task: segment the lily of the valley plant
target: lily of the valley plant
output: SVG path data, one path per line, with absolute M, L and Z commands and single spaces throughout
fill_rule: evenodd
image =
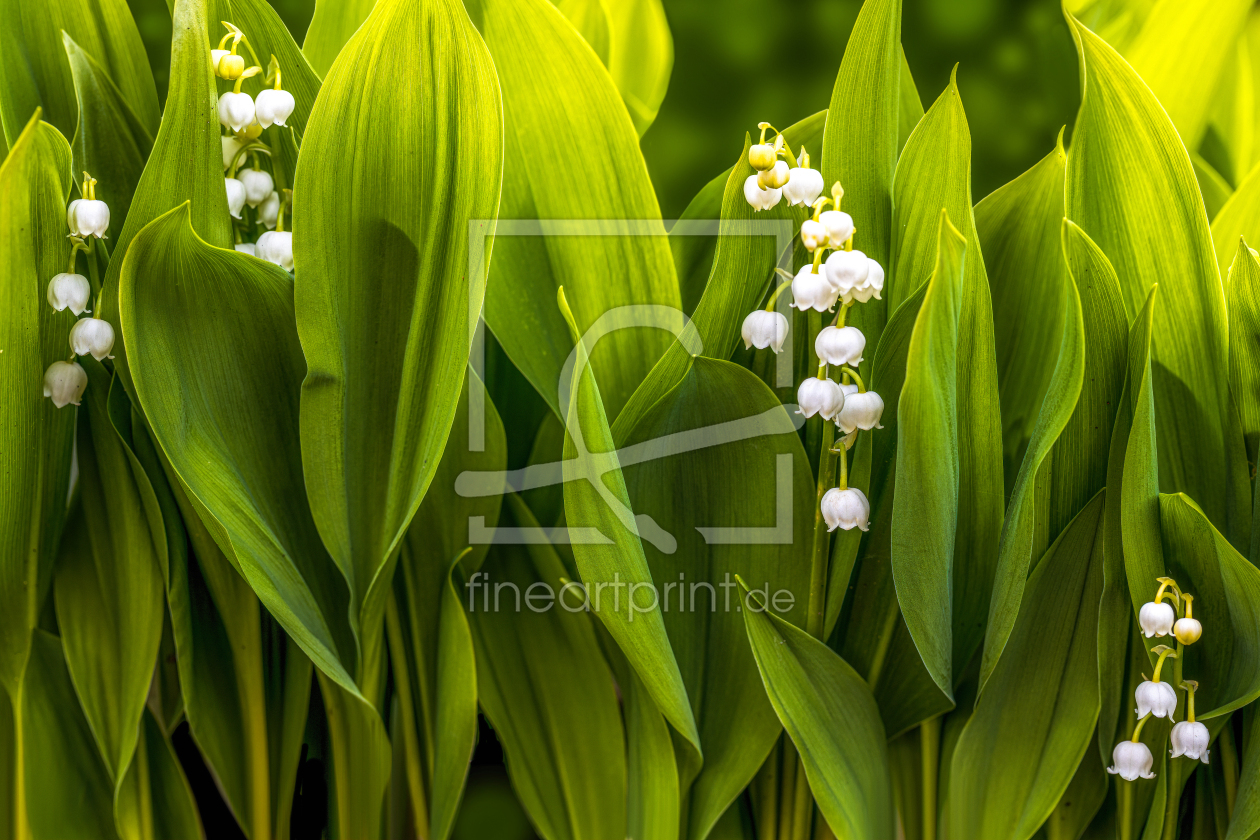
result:
M 976 203 L 965 101 L 953 79 L 925 110 L 902 50 L 900 0 L 865 0 L 846 40 L 828 109 L 735 136 L 677 225 L 667 229 L 638 144 L 666 98 L 674 48 L 660 1 L 320 0 L 300 47 L 265 0 L 174 0 L 166 101 L 160 102 L 139 33 L 123 0 L 0 7 L 0 122 L 6 143 L 0 173 L 0 838 L 441 839 L 535 834 L 545 840 L 1032 840 L 1248 840 L 1260 834 L 1260 496 L 1260 257 L 1260 92 L 1254 77 L 1260 14 L 1243 1 L 1066 2 L 1063 14 L 1079 55 L 1081 109 L 1033 168 Z

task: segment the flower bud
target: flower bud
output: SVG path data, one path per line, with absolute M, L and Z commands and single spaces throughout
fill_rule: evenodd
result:
M 884 405 L 882 398 L 873 390 L 846 396 L 843 407 L 836 419 L 837 424 L 846 435 L 852 433 L 858 429 L 867 430 L 884 427 L 879 425 Z
M 852 251 L 835 251 L 828 258 L 825 263 L 828 280 L 839 295 L 847 295 L 866 281 L 869 273 L 869 260 L 863 252 L 854 250 Z
M 229 169 L 241 148 L 245 145 L 243 141 L 232 135 L 229 135 L 221 137 L 223 169 Z
M 108 358 L 114 358 L 110 355 L 114 342 L 114 331 L 109 322 L 99 318 L 94 317 L 78 320 L 69 333 L 69 343 L 76 355 L 91 355 L 98 361 Z
M 741 332 L 746 348 L 754 346 L 758 349 L 771 348 L 775 354 L 780 352 L 787 335 L 789 327 L 786 317 L 780 313 L 771 311 L 755 310 L 744 319 Z
M 833 419 L 841 409 L 845 398 L 838 384 L 829 378 L 808 377 L 798 386 L 797 399 L 799 407 L 797 413 L 809 418 L 817 414 L 828 420 Z
M 104 237 L 110 221 L 110 211 L 105 202 L 99 200 L 81 199 L 71 203 L 74 221 L 71 225 L 71 230 L 79 235 L 86 236 L 93 235 L 99 238 Z
M 758 174 L 758 184 L 764 189 L 782 189 L 789 181 L 789 168 L 785 161 L 779 160 L 771 168 L 763 171 Z
M 1137 705 L 1137 716 L 1139 720 L 1149 713 L 1157 717 L 1167 717 L 1171 720 L 1178 702 L 1176 693 L 1171 684 L 1161 681 L 1156 683 L 1146 679 L 1139 685 L 1134 693 Z
M 57 408 L 61 408 L 68 404 L 78 405 L 88 382 L 86 373 L 77 362 L 56 361 L 45 372 L 43 393 L 45 397 L 50 397 Z
M 821 512 L 830 532 L 839 527 L 846 531 L 856 527 L 863 531 L 868 531 L 870 509 L 869 502 L 863 492 L 855 488 L 832 488 L 825 493 L 820 505 Z
M 248 254 L 252 256 L 257 256 L 256 247 L 255 243 L 243 242 L 241 243 L 236 243 L 234 247 L 236 251 Z
M 802 245 L 806 250 L 813 251 L 829 242 L 826 230 L 819 222 L 809 219 L 802 223 L 800 234 Z
M 1172 631 L 1175 618 L 1175 613 L 1172 605 L 1161 601 L 1161 602 L 1147 602 L 1140 608 L 1138 621 L 1142 631 L 1147 638 L 1167 635 Z
M 263 129 L 259 123 L 255 120 L 237 132 L 236 136 L 244 142 L 248 142 L 256 139 L 260 137 Z
M 278 192 L 273 191 L 261 204 L 258 209 L 258 219 L 269 229 L 273 229 L 276 227 L 280 204 L 280 197 Z
M 246 92 L 237 93 L 228 91 L 222 94 L 218 102 L 217 112 L 220 123 L 234 131 L 238 132 L 255 121 L 255 108 L 253 99 Z
M 755 169 L 761 171 L 767 170 L 774 166 L 777 160 L 777 154 L 773 144 L 752 144 L 749 149 L 748 158 L 750 165 Z
M 1211 739 L 1208 728 L 1202 723 L 1195 721 L 1182 721 L 1175 724 L 1170 733 L 1170 741 L 1172 745 L 1170 756 L 1174 758 L 1184 755 L 1188 758 L 1201 760 L 1204 764 L 1209 763 L 1208 748 Z
M 827 229 L 831 248 L 842 248 L 847 240 L 853 235 L 855 230 L 851 215 L 841 211 L 831 210 L 820 214 L 819 221 Z
M 1198 641 L 1202 634 L 1202 625 L 1197 619 L 1191 618 L 1180 618 L 1175 623 L 1173 627 L 1173 635 L 1184 645 L 1188 645 L 1193 644 Z
M 862 356 L 866 343 L 865 335 L 858 329 L 851 326 L 838 327 L 834 326 L 827 326 L 820 331 L 815 340 L 815 350 L 818 358 L 832 365 L 850 365 L 856 367 L 862 360 Z
M 241 212 L 246 200 L 246 192 L 244 184 L 240 180 L 233 178 L 225 178 L 225 185 L 229 212 L 233 218 L 241 219 Z
M 837 298 L 836 292 L 823 272 L 814 273 L 812 264 L 806 263 L 798 272 L 792 282 L 791 290 L 794 298 L 792 305 L 803 311 L 812 308 L 820 312 L 827 311 L 835 305 Z
M 90 298 L 91 291 L 89 281 L 82 275 L 70 273 L 61 273 L 56 275 L 51 279 L 47 288 L 47 301 L 57 311 L 62 311 L 68 308 L 76 315 L 80 315 L 85 310 Z
M 821 173 L 814 169 L 797 167 L 790 170 L 788 174 L 788 181 L 784 188 L 784 195 L 792 206 L 803 204 L 807 206 L 812 205 L 822 193 L 824 185 Z
M 287 270 L 293 270 L 292 233 L 288 232 L 267 231 L 260 236 L 256 246 L 256 253 L 258 257 L 278 265 Z
M 1117 774 L 1127 781 L 1133 781 L 1139 778 L 1149 779 L 1155 777 L 1151 770 L 1153 763 L 1153 757 L 1148 747 L 1144 743 L 1125 740 L 1117 744 L 1113 751 L 1113 766 L 1107 768 L 1108 773 Z
M 244 186 L 246 197 L 246 202 L 252 207 L 257 207 L 273 193 L 274 187 L 272 176 L 264 170 L 246 169 L 238 172 L 238 179 Z
M 216 73 L 219 77 L 229 81 L 235 81 L 241 76 L 245 69 L 245 62 L 242 56 L 229 53 L 220 57 L 216 65 Z
M 258 94 L 255 103 L 256 114 L 258 122 L 263 129 L 269 127 L 273 124 L 283 126 L 286 120 L 292 113 L 295 107 L 295 99 L 290 92 L 283 90 L 265 89 Z
M 745 198 L 755 211 L 767 210 L 776 206 L 781 197 L 781 189 L 763 189 L 759 184 L 757 175 L 749 175 L 744 184 Z

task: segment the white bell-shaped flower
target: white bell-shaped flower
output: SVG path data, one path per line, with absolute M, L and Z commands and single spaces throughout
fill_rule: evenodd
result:
M 836 418 L 837 424 L 846 435 L 859 429 L 864 430 L 883 428 L 879 424 L 884 408 L 884 401 L 873 390 L 846 396 L 843 408 Z
M 1162 601 L 1160 602 L 1147 602 L 1140 609 L 1138 618 L 1140 627 L 1146 637 L 1165 636 L 1172 632 L 1176 616 L 1172 605 Z
M 57 311 L 62 311 L 68 308 L 76 315 L 80 315 L 85 310 L 90 299 L 91 290 L 88 279 L 82 275 L 71 273 L 61 273 L 56 275 L 51 279 L 47 288 L 47 301 Z
M 255 101 L 255 112 L 258 123 L 265 129 L 273 124 L 283 126 L 286 120 L 292 113 L 295 107 L 295 101 L 293 96 L 290 92 L 283 90 L 265 89 L 259 93 Z
M 869 273 L 869 261 L 862 251 L 840 251 L 832 252 L 825 263 L 828 280 L 840 296 L 852 295 L 853 290 L 865 282 Z
M 826 230 L 820 222 L 809 219 L 802 223 L 800 234 L 801 242 L 804 248 L 811 252 L 827 244 L 828 238 Z
M 844 244 L 854 233 L 855 229 L 853 221 L 850 215 L 842 211 L 830 210 L 820 214 L 819 221 L 826 228 L 830 241 L 830 248 L 842 248 Z
M 109 226 L 110 216 L 109 208 L 104 201 L 88 199 L 77 200 L 71 204 L 74 221 L 71 225 L 71 230 L 82 236 L 93 235 L 103 239 Z
M 246 203 L 256 208 L 274 192 L 274 183 L 270 174 L 263 170 L 245 169 L 238 172 L 238 180 L 244 185 L 246 196 Z
M 287 270 L 293 270 L 292 232 L 267 231 L 261 235 L 257 242 L 256 253 L 258 257 L 278 265 Z
M 211 65 L 217 75 L 218 70 L 218 66 L 222 58 L 230 54 L 230 51 L 225 49 L 212 49 L 210 55 Z
M 225 185 L 229 212 L 233 218 L 240 219 L 242 209 L 245 204 L 247 196 L 245 186 L 240 180 L 233 178 L 225 178 Z
M 758 173 L 758 183 L 762 188 L 780 190 L 788 184 L 790 171 L 786 161 L 779 160 L 770 168 Z
M 832 488 L 825 493 L 820 505 L 822 515 L 828 527 L 828 531 L 832 531 L 839 527 L 844 530 L 850 530 L 855 527 L 866 532 L 869 527 L 870 504 L 864 493 L 856 488 Z
M 1137 705 L 1137 716 L 1139 720 L 1149 713 L 1157 717 L 1166 717 L 1171 720 L 1176 708 L 1178 700 L 1176 693 L 1172 685 L 1164 681 L 1156 682 L 1146 680 L 1139 685 L 1134 693 Z
M 98 361 L 108 358 L 114 358 L 110 355 L 115 339 L 114 330 L 108 321 L 95 317 L 78 320 L 70 331 L 69 338 L 70 346 L 77 355 L 91 355 Z
M 1172 748 L 1170 752 L 1171 757 L 1175 758 L 1183 755 L 1191 759 L 1199 759 L 1205 764 L 1209 763 L 1208 748 L 1210 741 L 1210 734 L 1208 728 L 1201 722 L 1181 721 L 1175 724 L 1171 730 L 1170 737 Z
M 1113 765 L 1107 768 L 1108 773 L 1117 774 L 1127 781 L 1133 781 L 1139 778 L 1149 779 L 1155 777 L 1151 770 L 1153 763 L 1153 757 L 1148 747 L 1144 743 L 1125 740 L 1118 743 L 1113 751 Z
M 809 418 L 817 414 L 828 420 L 833 419 L 842 408 L 845 398 L 838 384 L 829 378 L 807 377 L 798 387 L 797 395 L 798 409 L 797 413 Z
M 758 175 L 750 175 L 746 180 L 744 186 L 745 197 L 749 204 L 756 211 L 768 210 L 777 205 L 781 197 L 781 189 L 764 189 L 758 184 Z
M 774 311 L 756 310 L 747 315 L 742 326 L 741 333 L 746 349 L 753 347 L 760 349 L 771 348 L 777 355 L 781 350 L 789 329 L 788 321 L 783 314 Z
M 236 243 L 234 247 L 236 251 L 248 254 L 252 256 L 257 256 L 256 247 L 255 243 L 243 242 L 241 243 Z
M 820 172 L 814 169 L 797 167 L 789 170 L 788 182 L 783 188 L 784 197 L 788 199 L 790 206 L 802 205 L 811 206 L 821 194 L 824 188 L 823 178 Z
M 223 168 L 226 170 L 230 168 L 238 153 L 245 143 L 233 135 L 221 136 L 222 158 Z
M 262 223 L 270 230 L 276 227 L 280 205 L 280 197 L 278 192 L 273 191 L 258 207 L 258 220 Z
M 1202 634 L 1202 624 L 1196 619 L 1188 617 L 1184 617 L 1177 620 L 1173 627 L 1173 635 L 1184 645 L 1192 644 L 1198 641 Z
M 824 271 L 814 273 L 812 264 L 806 264 L 800 268 L 792 282 L 793 305 L 802 311 L 812 308 L 820 312 L 827 311 L 835 305 L 837 298 L 837 293 L 828 280 Z
M 67 224 L 72 235 L 77 236 L 81 235 L 78 226 L 76 215 L 77 207 L 82 201 L 82 199 L 76 199 L 71 201 L 67 207 Z
M 863 287 L 871 290 L 875 299 L 880 300 L 885 280 L 885 273 L 883 268 L 877 261 L 872 258 L 868 258 L 868 273 Z
M 43 395 L 52 399 L 56 408 L 61 408 L 68 404 L 78 405 L 88 382 L 86 373 L 77 362 L 56 361 L 45 372 Z
M 815 350 L 818 358 L 832 365 L 849 365 L 856 367 L 862 360 L 866 342 L 865 335 L 858 329 L 851 326 L 838 327 L 834 326 L 827 326 L 820 331 L 815 340 Z
M 222 94 L 218 102 L 217 112 L 220 123 L 234 131 L 239 131 L 255 121 L 255 106 L 254 101 L 246 92 L 237 93 L 229 91 Z

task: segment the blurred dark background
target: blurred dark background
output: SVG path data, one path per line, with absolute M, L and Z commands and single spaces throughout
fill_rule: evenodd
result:
M 856 0 L 663 0 L 674 38 L 675 60 L 669 91 L 658 118 L 641 142 L 665 219 L 676 218 L 700 187 L 732 163 L 742 147 L 743 134 L 763 119 L 782 127 L 826 107 L 852 23 L 862 3 Z M 976 201 L 1019 174 L 1052 149 L 1058 129 L 1073 119 L 1079 100 L 1075 52 L 1057 0 L 903 0 L 903 45 L 926 110 L 947 84 L 953 64 L 960 63 L 958 82 L 971 129 L 973 148 L 973 193 Z M 167 83 L 170 20 L 164 0 L 128 0 L 150 53 L 161 97 Z M 300 45 L 310 20 L 315 0 L 271 0 Z

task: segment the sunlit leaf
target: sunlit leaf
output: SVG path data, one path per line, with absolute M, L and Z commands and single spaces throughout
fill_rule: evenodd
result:
M 1229 378 L 1231 397 L 1238 411 L 1246 445 L 1248 461 L 1255 464 L 1260 446 L 1260 262 L 1241 236 L 1227 276 L 1226 294 L 1228 302 L 1229 324 Z
M 376 0 L 316 0 L 313 14 L 302 47 L 302 51 L 313 70 L 321 76 L 326 75 L 342 47 L 367 18 L 375 5 Z

